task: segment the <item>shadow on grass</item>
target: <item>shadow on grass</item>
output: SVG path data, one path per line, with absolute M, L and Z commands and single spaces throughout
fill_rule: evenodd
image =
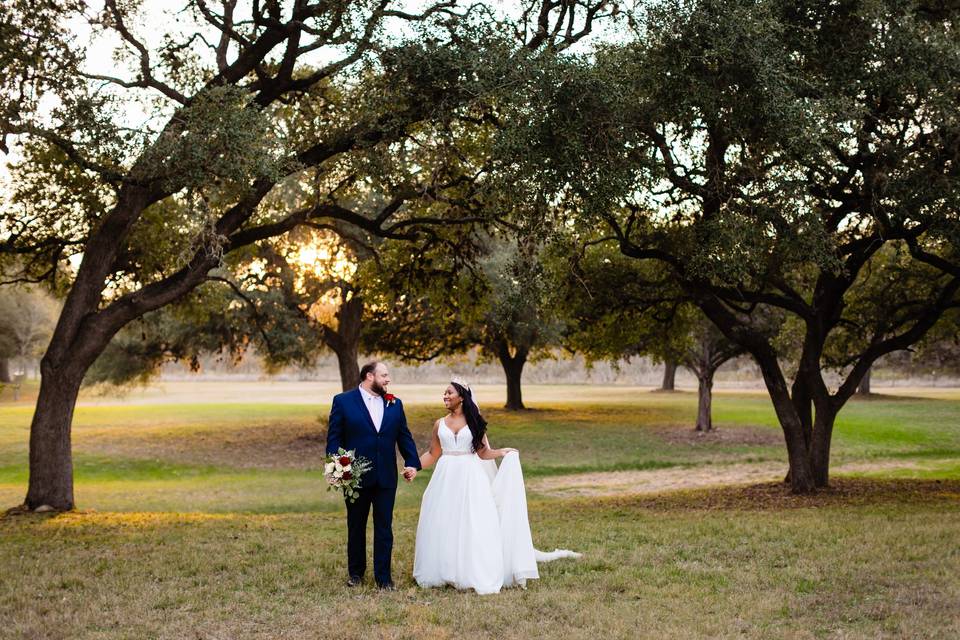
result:
M 919 401 L 923 402 L 930 401 L 950 402 L 956 400 L 951 400 L 947 398 L 925 397 L 918 396 L 900 395 L 873 393 L 867 394 L 855 394 L 850 398 L 849 402 L 895 402 L 904 401 L 915 402 Z
M 912 505 L 933 503 L 960 507 L 960 480 L 879 479 L 856 477 L 840 477 L 831 480 L 830 486 L 809 495 L 794 495 L 784 482 L 770 482 L 741 486 L 667 492 L 661 494 L 583 499 L 579 498 L 564 502 L 564 507 L 583 508 L 618 508 L 667 511 L 712 510 L 770 511 L 809 508 L 859 506 L 878 504 L 895 504 Z
M 677 445 L 702 446 L 717 446 L 738 445 L 764 447 L 780 447 L 783 443 L 783 433 L 778 429 L 766 426 L 752 425 L 715 424 L 714 429 L 708 432 L 697 431 L 692 424 L 685 424 L 654 427 L 648 427 L 653 434 L 666 443 Z

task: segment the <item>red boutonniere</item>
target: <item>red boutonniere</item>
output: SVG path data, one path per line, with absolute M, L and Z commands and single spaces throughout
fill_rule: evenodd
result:
M 387 393 L 383 395 L 387 406 L 390 406 L 396 402 L 396 396 L 392 395 L 394 394 Z

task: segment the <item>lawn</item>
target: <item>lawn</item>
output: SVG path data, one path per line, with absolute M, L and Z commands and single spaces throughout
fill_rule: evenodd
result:
M 0 638 L 440 638 L 467 637 L 662 638 L 948 638 L 960 636 L 960 392 L 918 392 L 853 402 L 839 415 L 834 446 L 834 489 L 813 498 L 792 498 L 771 481 L 723 486 L 750 478 L 775 479 L 785 471 L 782 441 L 768 399 L 759 393 L 720 392 L 714 401 L 718 435 L 701 439 L 690 432 L 696 397 L 691 393 L 655 394 L 639 388 L 533 386 L 527 391 L 533 411 L 509 413 L 496 409 L 498 389 L 479 389 L 494 445 L 519 447 L 528 482 L 533 536 L 538 548 L 568 547 L 584 552 L 584 559 L 546 564 L 528 589 L 481 597 L 452 590 L 419 590 L 409 576 L 419 500 L 430 474 L 400 488 L 395 526 L 394 571 L 398 593 L 346 589 L 343 502 L 321 488 L 318 470 L 327 404 L 285 396 L 290 387 L 276 386 L 268 393 L 192 385 L 161 394 L 151 389 L 118 402 L 89 396 L 76 411 L 74 437 L 78 512 L 56 516 L 10 515 L 0 519 Z M 30 405 L 0 405 L 0 505 L 12 507 L 24 498 Z M 437 413 L 436 388 L 398 387 L 416 437 L 422 445 Z M 663 493 L 647 489 L 664 477 L 697 480 L 684 490 Z M 588 477 L 586 493 L 554 490 Z

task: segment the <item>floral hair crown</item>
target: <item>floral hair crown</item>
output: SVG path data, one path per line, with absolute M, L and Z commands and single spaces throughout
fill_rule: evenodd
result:
M 456 384 L 464 388 L 469 391 L 471 391 L 470 385 L 466 380 L 459 376 L 454 376 L 451 378 L 451 382 Z
M 451 378 L 451 382 L 462 387 L 467 391 L 469 399 L 477 409 L 479 412 L 479 406 L 473 394 L 469 384 L 466 380 L 458 376 L 454 376 Z

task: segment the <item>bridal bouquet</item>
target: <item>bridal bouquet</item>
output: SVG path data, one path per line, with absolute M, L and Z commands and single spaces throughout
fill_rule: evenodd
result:
M 357 491 L 360 487 L 360 479 L 363 473 L 369 470 L 372 464 L 369 460 L 356 456 L 354 450 L 346 451 L 340 447 L 337 454 L 328 455 L 325 459 L 324 476 L 328 484 L 328 490 L 339 489 L 350 502 L 354 502 L 359 495 Z

